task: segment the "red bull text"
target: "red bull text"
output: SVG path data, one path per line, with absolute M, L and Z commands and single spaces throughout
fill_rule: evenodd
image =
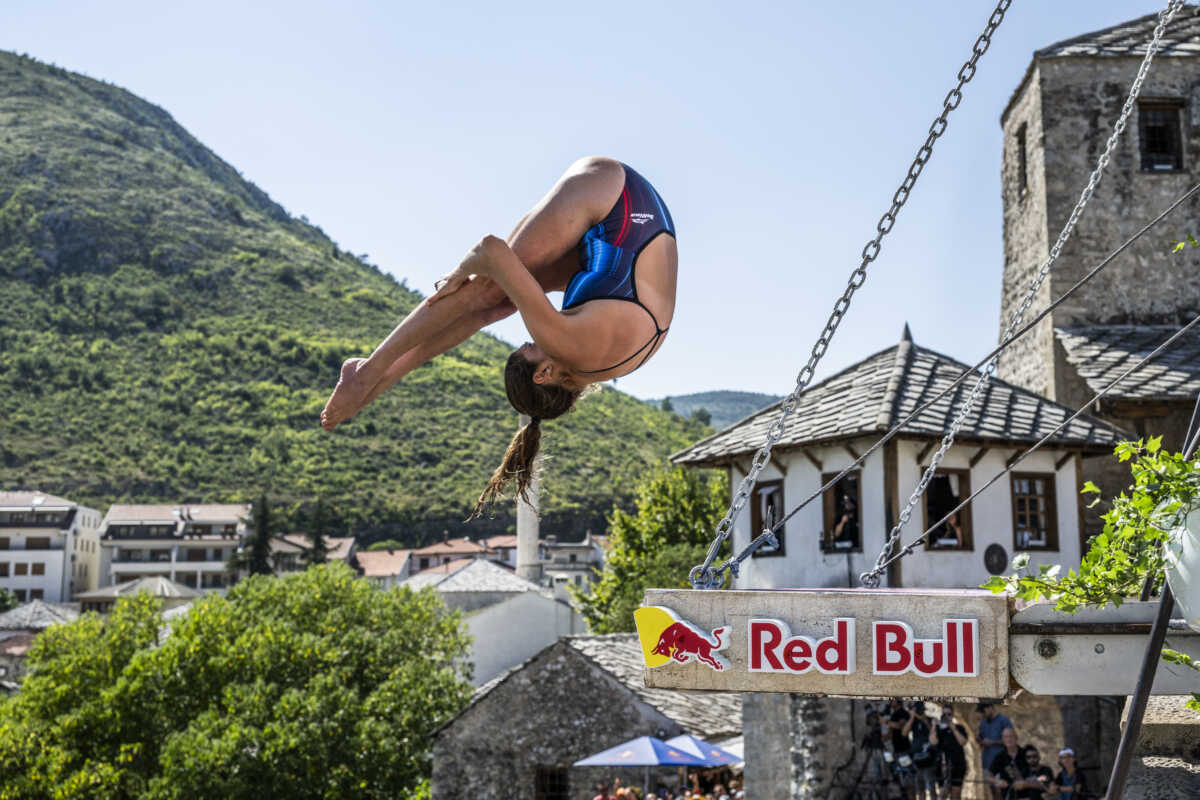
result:
M 976 677 L 978 673 L 979 622 L 975 619 L 944 619 L 941 638 L 917 638 L 910 625 L 902 621 L 873 620 L 869 628 L 872 674 L 880 676 L 899 676 L 910 673 L 923 678 Z M 752 673 L 848 675 L 856 673 L 857 625 L 853 617 L 839 617 L 832 620 L 832 633 L 819 637 L 793 632 L 785 621 L 769 618 L 751 618 L 746 625 L 746 671 Z M 694 661 L 720 673 L 730 669 L 730 661 L 719 653 L 727 647 L 734 627 L 728 623 L 707 632 L 664 606 L 646 606 L 634 612 L 648 668 L 656 668 L 672 662 L 684 664 Z

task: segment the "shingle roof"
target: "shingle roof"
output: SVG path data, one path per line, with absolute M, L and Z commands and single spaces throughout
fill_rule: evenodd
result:
M 197 598 L 203 596 L 203 593 L 160 576 L 142 578 L 76 595 L 77 600 L 85 601 L 106 600 L 135 595 L 139 592 L 147 592 L 156 597 L 163 598 L 170 597 Z
M 433 544 L 413 551 L 415 555 L 423 556 L 440 555 L 469 555 L 487 552 L 487 548 L 482 544 L 473 541 L 465 537 L 458 537 Z
M 1063 346 L 1066 357 L 1093 392 L 1098 392 L 1178 331 L 1179 327 L 1166 325 L 1091 325 L 1055 329 L 1055 335 Z M 1183 335 L 1170 347 L 1114 387 L 1107 396 L 1143 399 L 1193 399 L 1200 393 L 1200 330 L 1194 328 Z
M 80 605 L 76 603 L 47 603 L 40 600 L 34 600 L 0 614 L 0 630 L 43 630 L 51 625 L 75 621 L 80 615 Z
M 914 344 L 906 328 L 901 344 L 879 352 L 810 388 L 801 395 L 775 447 L 786 448 L 884 433 L 948 386 L 968 366 L 946 356 Z M 1011 442 L 1036 442 L 1075 411 L 1012 384 L 993 378 L 959 433 L 959 438 Z M 766 439 L 768 430 L 780 414 L 782 400 L 672 456 L 673 462 L 685 464 L 713 464 L 756 451 Z M 941 438 L 975 382 L 970 377 L 943 398 L 902 427 L 901 434 Z M 1108 451 L 1122 436 L 1117 428 L 1084 414 L 1050 440 L 1055 443 Z
M 355 556 L 359 567 L 365 577 L 383 577 L 397 575 L 404 571 L 404 564 L 408 561 L 411 551 L 406 549 L 398 549 L 400 550 L 358 551 Z
M 487 559 L 464 559 L 460 566 L 456 561 L 441 567 L 452 568 L 436 573 L 437 567 L 426 570 L 406 580 L 401 584 L 415 590 L 427 586 L 434 586 L 437 592 L 512 592 L 541 591 L 541 586 L 518 576 L 509 569 Z
M 648 688 L 644 685 L 643 660 L 640 643 L 636 634 L 610 634 L 601 636 L 587 635 L 566 637 L 563 641 L 632 690 L 639 698 L 679 724 L 686 732 L 704 739 L 736 735 L 742 731 L 742 706 L 740 693 L 706 692 Z
M 78 504 L 70 500 L 36 491 L 0 491 L 0 507 L 5 508 L 30 509 L 36 507 L 40 509 L 51 508 L 75 508 Z M 39 502 L 35 503 L 39 498 Z
M 464 568 L 475 559 L 469 558 L 460 558 L 446 563 L 437 565 L 421 571 L 407 578 L 401 585 L 406 586 L 415 591 L 430 586 L 434 586 L 444 580 L 447 575 Z
M 641 646 L 636 634 L 568 635 L 550 645 L 521 664 L 513 666 L 477 688 L 467 706 L 453 719 L 437 730 L 442 731 L 511 677 L 532 664 L 553 648 L 566 646 L 621 683 L 640 699 L 680 725 L 687 733 L 708 740 L 742 733 L 742 698 L 739 693 L 704 692 L 651 688 L 644 686 Z
M 1099 30 L 1074 37 L 1053 44 L 1036 52 L 1034 58 L 1046 58 L 1070 56 L 1144 56 L 1158 21 L 1158 14 L 1154 13 Z M 1159 56 L 1192 56 L 1200 54 L 1200 8 L 1188 5 L 1181 9 L 1166 29 Z

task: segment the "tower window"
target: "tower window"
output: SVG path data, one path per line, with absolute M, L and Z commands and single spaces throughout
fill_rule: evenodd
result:
M 1141 167 L 1142 171 L 1174 171 L 1183 169 L 1181 122 L 1182 103 L 1139 103 L 1139 128 Z
M 1023 197 L 1028 189 L 1027 152 L 1027 123 L 1022 122 L 1018 128 L 1016 134 L 1017 162 L 1017 187 L 1019 195 Z

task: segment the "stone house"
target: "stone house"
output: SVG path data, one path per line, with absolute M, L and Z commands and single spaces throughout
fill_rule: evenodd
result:
M 741 730 L 741 698 L 740 694 L 647 689 L 643 683 L 641 646 L 635 634 L 564 637 L 477 690 L 468 706 L 435 734 L 432 789 L 434 800 L 474 797 L 550 800 L 591 800 L 597 783 L 619 776 L 628 783 L 641 785 L 642 770 L 571 767 L 573 762 L 638 736 L 649 735 L 665 739 L 685 732 L 710 741 L 736 735 Z
M 899 561 L 886 577 L 886 586 L 976 588 L 991 575 L 1005 571 L 1015 551 L 1031 552 L 1033 563 L 1079 562 L 1081 549 L 1082 467 L 1085 457 L 1109 454 L 1123 434 L 1108 424 L 1085 414 L 1069 424 L 1008 477 L 996 483 L 933 534 L 917 556 Z M 967 365 L 914 343 L 907 326 L 899 343 L 843 370 L 802 393 L 731 537 L 734 552 L 740 551 L 766 525 L 774 523 L 865 452 L 884 433 L 951 384 Z M 760 548 L 743 566 L 733 588 L 857 587 L 859 574 L 873 564 L 886 536 L 952 420 L 972 378 L 945 398 L 904 425 L 897 436 L 784 524 L 777 548 Z M 994 378 L 942 463 L 903 535 L 907 542 L 938 521 L 1026 449 L 1071 415 L 1071 409 Z M 778 403 L 672 456 L 679 465 L 726 468 L 736 489 L 781 410 Z
M 882 584 L 893 587 L 976 588 L 992 574 L 1006 572 L 1016 551 L 1031 553 L 1031 564 L 1079 563 L 1083 544 L 1083 499 L 1079 493 L 1087 461 L 1109 454 L 1125 433 L 1085 413 L 930 536 L 930 542 L 888 571 Z M 914 343 L 907 325 L 900 342 L 841 371 L 803 393 L 734 528 L 732 551 L 739 552 L 759 530 L 775 522 L 859 457 L 884 433 L 949 386 L 967 365 Z M 853 587 L 871 564 L 971 385 L 966 384 L 904 425 L 895 438 L 783 525 L 777 548 L 761 549 L 743 564 L 733 588 Z M 862 765 L 867 704 L 860 701 L 767 694 L 746 695 L 743 722 L 747 758 L 745 776 L 747 794 L 766 799 L 834 797 L 850 789 Z M 1074 410 L 998 379 L 993 379 L 942 463 L 901 539 L 911 541 L 1006 467 L 1009 461 L 1070 417 Z M 1035 742 L 1047 753 L 1088 731 L 1111 732 L 1098 743 L 1088 740 L 1086 766 L 1102 772 L 1111 761 L 1120 706 L 1109 698 L 1029 698 L 1004 710 L 1021 729 L 1022 742 Z M 776 404 L 672 456 L 677 464 L 728 469 L 735 490 L 781 408 Z M 967 705 L 959 710 L 969 725 L 978 722 Z

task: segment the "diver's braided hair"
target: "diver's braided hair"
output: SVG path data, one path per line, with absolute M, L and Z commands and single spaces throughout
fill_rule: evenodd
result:
M 510 480 L 515 480 L 516 490 L 515 495 L 528 503 L 528 490 L 532 481 L 540 444 L 542 421 L 559 417 L 571 410 L 582 392 L 551 384 L 536 384 L 533 379 L 537 364 L 514 351 L 509 357 L 505 369 L 505 384 L 507 397 L 512 407 L 520 413 L 529 416 L 531 421 L 520 429 L 512 439 L 501 462 L 481 494 L 469 519 L 477 517 L 497 500 Z

